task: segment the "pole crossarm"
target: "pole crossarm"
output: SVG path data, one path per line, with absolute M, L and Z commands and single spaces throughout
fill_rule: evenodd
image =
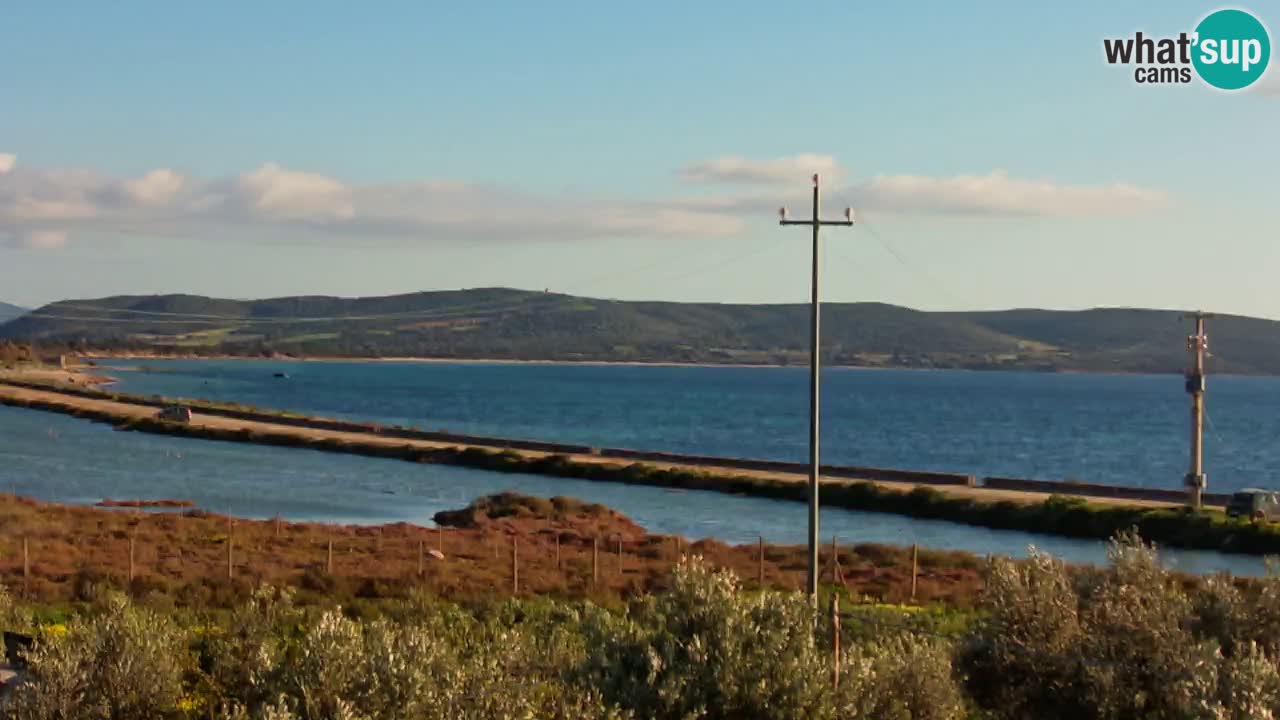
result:
M 807 220 L 793 220 L 788 218 L 786 207 L 780 209 L 780 226 L 809 226 L 812 230 L 811 324 L 810 372 L 809 474 L 808 493 L 808 544 L 809 558 L 807 582 L 807 591 L 816 608 L 819 574 L 819 508 L 820 458 L 819 454 L 820 414 L 820 228 L 826 226 L 852 226 L 854 222 L 852 210 L 846 207 L 844 220 L 825 220 L 821 218 L 819 177 L 816 173 L 813 177 L 812 216 Z
M 820 226 L 851 226 L 855 223 L 851 220 L 825 220 L 819 219 L 817 223 Z M 802 225 L 811 226 L 815 224 L 812 220 L 800 220 L 782 219 L 779 224 L 784 226 L 791 225 Z

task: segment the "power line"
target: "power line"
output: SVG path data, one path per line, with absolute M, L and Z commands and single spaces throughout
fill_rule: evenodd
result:
M 704 246 L 697 246 L 693 252 L 686 252 L 687 248 L 681 248 L 679 252 L 671 253 L 656 261 L 637 266 L 632 266 L 622 269 L 617 269 L 591 277 L 581 282 L 573 283 L 574 288 L 592 288 L 607 280 L 612 280 L 625 276 L 634 276 L 638 273 L 664 266 L 671 266 L 693 257 L 706 254 L 708 248 Z
M 912 262 L 900 253 L 892 241 L 882 235 L 872 223 L 864 217 L 860 218 L 859 226 L 866 229 L 881 246 L 887 252 L 901 265 L 909 271 L 917 274 L 927 282 L 929 286 L 939 291 L 949 300 L 959 306 L 965 305 L 962 297 L 951 291 L 947 283 L 943 282 L 922 266 Z
M 781 246 L 767 239 L 763 244 L 747 251 L 719 259 L 715 262 L 686 271 L 673 276 L 658 276 L 654 281 L 670 282 L 709 272 L 719 271 L 729 266 L 764 253 Z

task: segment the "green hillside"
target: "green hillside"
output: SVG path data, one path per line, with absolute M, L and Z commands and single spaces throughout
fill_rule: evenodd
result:
M 55 303 L 0 326 L 0 337 L 106 351 L 137 350 L 208 354 L 423 357 L 660 362 L 701 362 L 802 364 L 807 362 L 808 305 L 759 305 L 614 301 L 508 289 L 494 288 L 352 299 L 314 296 L 241 301 L 182 295 L 116 297 Z M 1101 309 L 1075 312 L 1035 310 L 931 313 L 878 303 L 832 303 L 824 306 L 824 357 L 829 362 L 859 366 L 991 368 L 1021 368 L 1051 370 L 1178 372 L 1186 362 L 1184 339 L 1191 326 L 1176 310 Z M 1224 315 L 1211 323 L 1212 370 L 1246 374 L 1280 374 L 1280 322 Z

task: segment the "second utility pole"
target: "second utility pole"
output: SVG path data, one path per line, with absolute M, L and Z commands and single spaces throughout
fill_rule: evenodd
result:
M 809 483 L 808 494 L 809 512 L 808 539 L 809 561 L 807 583 L 807 590 L 812 601 L 816 603 L 819 577 L 819 489 L 820 463 L 819 459 L 820 407 L 820 246 L 819 234 L 820 227 L 826 225 L 852 226 L 853 222 L 852 210 L 846 207 L 844 220 L 833 221 L 820 219 L 820 200 L 819 177 L 816 173 L 813 178 L 812 216 L 810 220 L 789 220 L 785 206 L 780 211 L 780 225 L 812 225 L 811 327 L 810 350 L 810 412 L 809 435 Z
M 1192 396 L 1191 414 L 1190 453 L 1189 468 L 1185 480 L 1190 496 L 1190 506 L 1195 509 L 1200 509 L 1202 505 L 1202 495 L 1207 484 L 1207 477 L 1203 470 L 1203 432 L 1205 377 L 1205 357 L 1208 344 L 1204 320 L 1214 315 L 1202 312 L 1194 312 L 1184 316 L 1195 320 L 1195 334 L 1187 337 L 1187 347 L 1192 355 L 1192 367 L 1186 374 L 1186 391 Z

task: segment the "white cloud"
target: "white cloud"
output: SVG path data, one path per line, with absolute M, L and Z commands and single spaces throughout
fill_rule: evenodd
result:
M 45 229 L 29 231 L 20 237 L 19 243 L 23 248 L 39 250 L 52 250 L 64 247 L 67 243 L 68 235 L 66 231 Z
M 901 212 L 1025 216 L 1085 216 L 1127 214 L 1158 209 L 1168 204 L 1168 197 L 1162 192 L 1123 183 L 1099 185 L 1065 185 L 1049 181 L 1012 178 L 1004 170 L 996 170 L 984 175 L 966 175 L 942 177 L 908 175 L 876 176 L 856 193 L 868 207 Z
M 16 165 L 17 159 L 15 155 L 6 153 L 0 153 L 0 175 L 6 174 L 13 170 Z
M 206 180 L 159 168 L 134 178 L 115 179 L 86 170 L 49 170 L 25 167 L 0 175 L 0 236 L 8 237 L 7 246 L 48 248 L 62 246 L 68 237 L 107 232 L 146 238 L 324 240 L 330 242 L 448 242 L 585 241 L 610 238 L 675 239 L 731 236 L 770 219 L 779 204 L 788 204 L 800 215 L 808 202 L 807 182 L 793 182 L 818 165 L 838 173 L 840 165 L 827 156 L 799 156 L 760 163 L 715 161 L 685 168 L 685 176 L 732 178 L 762 184 L 770 176 L 788 181 L 784 186 L 767 185 L 748 191 L 727 189 L 662 199 L 573 198 L 525 192 L 507 187 L 442 180 L 371 185 L 348 184 L 323 174 L 286 168 L 272 162 L 233 177 Z M 884 174 L 859 183 L 824 183 L 828 206 L 913 214 L 962 214 L 992 216 L 1079 216 L 1145 212 L 1168 204 L 1164 193 L 1121 183 L 1074 185 L 1012 177 L 1002 171 L 947 177 Z
M 268 163 L 253 171 L 241 175 L 237 182 L 237 188 L 252 210 L 266 217 L 275 219 L 323 221 L 351 219 L 355 213 L 348 188 L 341 182 L 319 174 L 288 170 L 274 163 Z
M 753 160 L 740 156 L 725 156 L 688 165 L 681 170 L 681 176 L 689 182 L 736 184 L 805 184 L 815 172 L 827 180 L 836 180 L 845 172 L 833 156 L 805 153 L 792 156 L 765 160 Z
M 123 187 L 128 196 L 137 203 L 141 205 L 163 205 L 168 203 L 180 192 L 186 180 L 182 176 L 169 169 L 157 169 L 149 172 L 139 178 L 123 182 Z

